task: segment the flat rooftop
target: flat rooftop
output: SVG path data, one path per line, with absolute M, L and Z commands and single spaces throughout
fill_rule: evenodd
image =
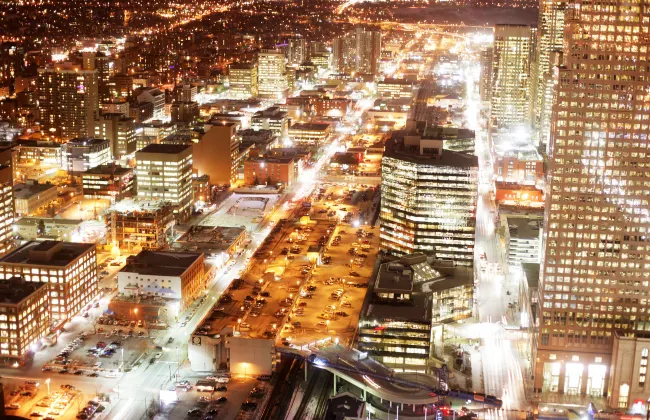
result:
M 119 272 L 169 276 L 179 276 L 200 259 L 203 254 L 201 253 L 186 252 L 156 251 L 144 250 L 137 255 L 132 257 L 128 257 L 126 265 Z
M 296 124 L 291 125 L 290 130 L 300 130 L 321 131 L 326 131 L 330 126 L 330 124 L 324 123 L 296 123 Z
M 539 239 L 540 229 L 542 220 L 538 217 L 534 216 L 510 216 L 506 215 L 506 218 L 509 230 L 510 237 L 518 239 Z
M 164 144 L 150 144 L 142 149 L 135 153 L 148 153 L 171 154 L 176 154 L 180 153 L 184 151 L 188 148 L 192 147 L 191 145 L 179 144 Z
M 171 208 L 172 204 L 169 202 L 161 200 L 144 200 L 132 198 L 125 198 L 114 204 L 111 208 L 119 213 L 142 212 L 149 212 L 153 213 L 167 207 Z
M 384 157 L 393 158 L 417 164 L 435 166 L 447 166 L 465 168 L 478 168 L 478 157 L 467 153 L 446 150 L 442 150 L 441 154 L 435 156 L 431 154 L 420 154 L 419 149 L 412 148 L 405 146 L 402 139 L 391 138 L 386 142 L 385 147 Z
M 107 165 L 99 165 L 89 169 L 81 175 L 115 175 L 120 176 L 128 173 L 133 172 L 133 168 L 124 167 L 117 165 L 105 164 Z
M 0 306 L 7 305 L 16 305 L 41 288 L 47 287 L 47 284 L 43 282 L 36 282 L 26 281 L 23 277 L 15 276 L 8 279 L 4 279 L 0 280 Z
M 19 264 L 25 264 L 41 266 L 59 266 L 63 267 L 67 265 L 96 246 L 94 243 L 80 243 L 48 240 L 46 241 L 31 241 L 6 255 L 0 258 L 0 263 Z
M 423 294 L 414 294 L 412 297 L 412 304 L 404 304 L 376 303 L 371 300 L 361 318 L 372 319 L 384 319 L 389 318 L 395 320 L 401 320 L 415 322 L 427 323 L 431 321 L 432 313 L 432 296 Z
M 40 194 L 46 191 L 58 188 L 54 185 L 50 184 L 38 184 L 36 183 L 32 184 L 28 184 L 22 183 L 14 186 L 14 199 L 28 199 L 35 195 Z
M 246 229 L 242 227 L 208 226 L 198 225 L 192 225 L 186 233 L 176 240 L 176 242 L 185 245 L 197 244 L 208 245 L 213 249 L 218 249 L 227 250 L 241 235 L 245 233 Z
M 409 267 L 399 263 L 400 262 L 392 262 L 388 263 L 385 263 L 380 266 L 377 278 L 374 287 L 374 291 L 381 291 L 385 290 L 409 292 L 413 290 L 413 272 Z
M 84 222 L 80 219 L 65 219 L 53 218 L 31 217 L 23 217 L 14 222 L 15 225 L 24 225 L 22 226 L 38 225 L 42 221 L 46 224 L 51 223 L 59 225 L 68 225 L 75 226 Z
M 103 139 L 91 138 L 76 138 L 67 142 L 65 146 L 71 147 L 69 146 L 76 147 L 86 147 L 98 145 L 109 144 L 108 140 Z

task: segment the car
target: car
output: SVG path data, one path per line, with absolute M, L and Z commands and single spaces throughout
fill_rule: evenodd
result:
M 79 419 L 83 420 L 88 419 L 88 415 L 85 413 L 81 413 L 77 414 L 76 418 Z
M 65 384 L 61 385 L 61 388 L 64 389 L 74 390 L 76 388 L 72 385 L 68 384 Z
M 99 377 L 99 374 L 95 372 L 89 374 L 86 376 L 91 377 Z
M 219 386 L 215 388 L 215 391 L 218 392 L 227 392 L 227 387 L 225 386 Z
M 171 344 L 174 340 L 173 336 L 172 338 L 171 336 L 167 341 L 168 344 Z
M 214 415 L 218 414 L 219 411 L 216 409 L 211 409 L 206 412 L 207 415 Z
M 65 374 L 69 373 L 69 370 L 67 369 L 63 369 L 58 372 L 60 374 Z
M 73 375 L 83 375 L 83 371 L 79 370 L 77 370 L 73 372 Z
M 43 414 L 38 412 L 32 412 L 30 415 L 30 417 L 43 417 Z
M 12 404 L 5 405 L 5 409 L 12 410 L 16 410 L 20 408 L 20 404 L 16 403 L 12 403 Z
M 188 416 L 193 417 L 200 417 L 201 415 L 201 409 L 195 408 L 188 411 Z
M 153 356 L 157 359 L 160 358 L 162 356 L 162 352 L 158 352 Z
M 42 368 L 42 372 L 47 372 L 52 371 L 52 368 L 47 366 Z
M 187 322 L 182 322 L 181 325 L 181 327 L 185 327 L 187 324 Z
M 227 397 L 220 397 L 214 400 L 217 404 L 222 404 L 227 402 L 228 401 Z

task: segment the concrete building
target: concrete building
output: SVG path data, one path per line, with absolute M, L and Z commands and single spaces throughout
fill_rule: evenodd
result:
M 380 218 L 380 247 L 387 253 L 399 255 L 418 253 L 434 254 L 438 259 L 453 261 L 460 265 L 473 265 L 474 254 L 478 175 L 478 158 L 472 155 L 443 150 L 443 141 L 394 136 L 387 142 L 382 161 L 382 180 Z
M 193 165 L 194 169 L 199 176 L 208 175 L 212 183 L 222 185 L 233 185 L 237 183 L 238 171 L 243 161 L 243 154 L 240 150 L 241 143 L 237 131 L 238 125 L 228 121 L 227 123 L 210 125 L 206 132 L 201 136 L 198 142 L 193 144 Z
M 51 218 L 47 217 L 43 218 L 37 217 L 23 217 L 14 222 L 14 234 L 18 235 L 23 240 L 31 241 L 45 237 L 55 240 L 71 242 L 74 242 L 79 236 L 83 220 L 63 219 Z
M 480 99 L 482 103 L 490 103 L 492 92 L 492 76 L 493 54 L 493 49 L 490 47 L 480 52 L 480 60 L 481 76 L 479 82 L 479 89 Z
M 0 258 L 0 279 L 8 279 L 15 276 L 22 276 L 27 282 L 47 283 L 49 298 L 49 315 L 52 320 L 63 321 L 68 319 L 75 315 L 98 294 L 98 282 L 96 252 L 95 244 L 54 241 L 48 240 L 43 242 L 31 241 Z
M 37 345 L 40 339 L 46 335 L 49 329 L 48 292 L 47 284 L 39 282 L 27 281 L 20 275 L 0 279 L 0 358 L 4 358 L 7 362 L 16 361 L 21 365 L 25 363 L 33 352 L 33 346 Z
M 632 122 L 650 119 L 650 110 L 635 99 L 636 92 L 647 90 L 647 82 L 641 75 L 648 71 L 645 38 L 626 35 L 645 32 L 650 15 L 647 9 L 640 10 L 634 19 L 628 18 L 629 4 L 615 1 L 606 7 L 582 3 L 579 13 L 566 14 L 563 62 L 556 70 L 555 89 L 550 148 L 542 273 L 540 277 L 541 303 L 540 328 L 534 377 L 536 389 L 547 389 L 566 394 L 622 396 L 629 388 L 638 389 L 637 383 L 611 382 L 611 378 L 625 378 L 626 368 L 613 359 L 617 331 L 622 331 L 622 336 L 645 335 L 650 328 L 647 304 L 650 250 L 647 245 L 649 187 L 645 179 L 650 160 L 646 154 L 635 152 L 650 134 L 648 124 Z M 635 401 L 610 398 L 610 406 L 632 408 Z M 611 33 L 593 22 L 610 22 L 621 27 L 621 32 Z M 624 357 L 637 357 L 642 348 Z
M 99 107 L 98 84 L 98 75 L 97 70 L 83 70 L 81 66 L 70 63 L 57 63 L 52 67 L 38 68 L 38 88 L 39 96 L 38 103 L 40 116 L 39 120 L 42 132 L 67 140 L 80 137 L 92 136 L 94 131 L 94 121 L 98 115 Z
M 332 125 L 325 123 L 297 123 L 290 126 L 288 134 L 291 140 L 299 145 L 318 147 L 327 143 L 332 132 Z
M 15 204 L 13 180 L 13 172 L 11 162 L 6 162 L 10 165 L 0 164 L 0 255 L 6 252 L 11 245 L 13 233 L 12 228 L 15 212 Z
M 58 198 L 58 191 L 56 186 L 48 183 L 44 184 L 40 184 L 36 181 L 28 179 L 27 183 L 18 184 L 13 187 L 14 191 L 15 208 L 15 212 L 17 216 L 29 215 L 47 206 Z
M 118 114 L 127 117 L 130 115 L 130 111 L 129 102 L 124 98 L 113 98 L 109 100 L 101 102 L 100 107 L 101 115 L 110 114 Z
M 215 257 L 222 265 L 232 256 L 241 250 L 247 238 L 246 229 L 242 227 L 233 227 L 193 225 L 181 237 L 174 241 L 173 248 L 178 250 L 203 252 L 209 257 Z
M 288 132 L 288 115 L 286 111 L 282 111 L 279 107 L 270 107 L 265 110 L 259 111 L 254 114 L 251 119 L 251 128 L 254 130 L 258 130 L 262 129 L 271 130 L 274 134 L 280 138 L 284 138 Z
M 61 144 L 47 141 L 33 140 L 16 140 L 18 150 L 18 154 L 16 162 L 18 166 L 24 166 L 35 167 L 46 170 L 52 168 L 60 168 L 62 164 L 62 151 Z
M 193 156 L 192 151 L 192 146 L 176 144 L 151 144 L 136 153 L 137 167 L 136 171 L 137 181 L 137 195 L 139 199 L 168 201 L 176 207 L 175 212 L 180 220 L 186 220 L 190 215 L 193 198 L 191 181 Z
M 249 159 L 244 162 L 244 185 L 259 185 L 261 184 L 274 185 L 282 184 L 283 186 L 290 187 L 295 182 L 296 172 L 296 164 L 293 157 L 273 157 L 269 155 Z
M 381 97 L 396 98 L 412 98 L 414 94 L 414 87 L 412 82 L 404 79 L 385 79 L 376 83 L 377 96 Z
M 230 94 L 233 98 L 242 99 L 247 99 L 258 95 L 258 69 L 256 63 L 234 63 L 229 66 L 229 74 Z
M 531 28 L 526 25 L 516 25 L 504 24 L 495 26 L 492 69 L 492 78 L 490 116 L 489 124 L 491 129 L 496 130 L 517 126 L 529 121 L 530 92 L 529 87 L 530 58 L 532 41 L 531 36 Z
M 260 97 L 276 99 L 280 99 L 287 96 L 288 87 L 286 74 L 285 59 L 284 55 L 280 50 L 274 49 L 262 49 L 258 54 L 258 93 Z
M 241 140 L 241 145 L 245 148 L 252 148 L 256 149 L 258 154 L 263 154 L 278 146 L 278 137 L 271 130 L 263 129 L 256 130 L 252 129 L 238 130 L 238 135 Z
M 108 199 L 112 202 L 119 201 L 127 197 L 132 196 L 135 192 L 135 176 L 134 169 L 112 164 L 97 166 L 86 171 L 82 175 L 83 192 L 84 198 Z
M 501 225 L 505 227 L 504 232 L 504 240 L 507 251 L 509 267 L 519 267 L 521 263 L 540 263 L 540 252 L 543 229 L 541 225 L 543 220 L 543 214 L 531 212 L 523 213 L 507 213 L 501 212 Z
M 174 208 L 171 203 L 157 200 L 141 200 L 125 199 L 116 203 L 111 209 L 111 222 L 108 226 L 109 230 L 107 237 L 114 237 L 120 248 L 129 250 L 148 249 L 159 249 L 168 244 L 168 233 L 175 223 Z
M 71 140 L 67 143 L 63 145 L 63 168 L 73 175 L 78 175 L 96 166 L 108 164 L 111 160 L 111 148 L 108 140 L 92 138 L 78 138 Z
M 138 103 L 151 103 L 153 106 L 153 113 L 152 118 L 157 119 L 161 119 L 164 117 L 165 99 L 165 93 L 156 88 L 140 88 L 134 92 Z
M 118 293 L 128 296 L 152 296 L 177 301 L 178 313 L 182 313 L 205 289 L 204 274 L 205 274 L 204 253 L 157 251 L 144 250 L 137 255 L 128 258 L 126 265 L 118 272 Z
M 111 158 L 117 160 L 132 154 L 136 151 L 136 146 L 137 142 L 136 135 L 136 124 L 134 119 L 122 114 L 112 113 L 103 113 L 95 123 L 95 127 L 94 134 L 95 138 L 108 140 L 110 146 Z
M 381 264 L 371 290 L 368 291 L 370 297 L 365 300 L 360 314 L 357 348 L 361 351 L 367 352 L 380 362 L 397 372 L 408 372 L 429 373 L 429 359 L 432 352 L 433 335 L 436 329 L 442 329 L 441 324 L 472 317 L 474 285 L 472 267 L 455 267 L 451 261 L 430 260 L 423 254 L 415 254 Z

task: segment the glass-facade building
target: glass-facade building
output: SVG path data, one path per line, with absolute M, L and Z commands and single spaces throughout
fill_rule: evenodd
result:
M 433 255 L 438 259 L 451 260 L 460 265 L 473 265 L 475 234 L 477 190 L 478 160 L 476 156 L 442 149 L 442 141 L 419 139 L 417 144 L 410 144 L 408 137 L 404 139 L 393 138 L 387 142 L 382 164 L 382 178 L 380 222 L 380 248 L 388 254 L 399 255 L 422 253 Z

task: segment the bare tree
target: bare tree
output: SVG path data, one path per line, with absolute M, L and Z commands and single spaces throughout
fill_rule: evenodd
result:
M 89 322 L 92 326 L 94 330 L 94 334 L 97 334 L 97 326 L 99 323 L 99 316 L 95 315 L 91 315 L 88 320 L 89 320 Z

